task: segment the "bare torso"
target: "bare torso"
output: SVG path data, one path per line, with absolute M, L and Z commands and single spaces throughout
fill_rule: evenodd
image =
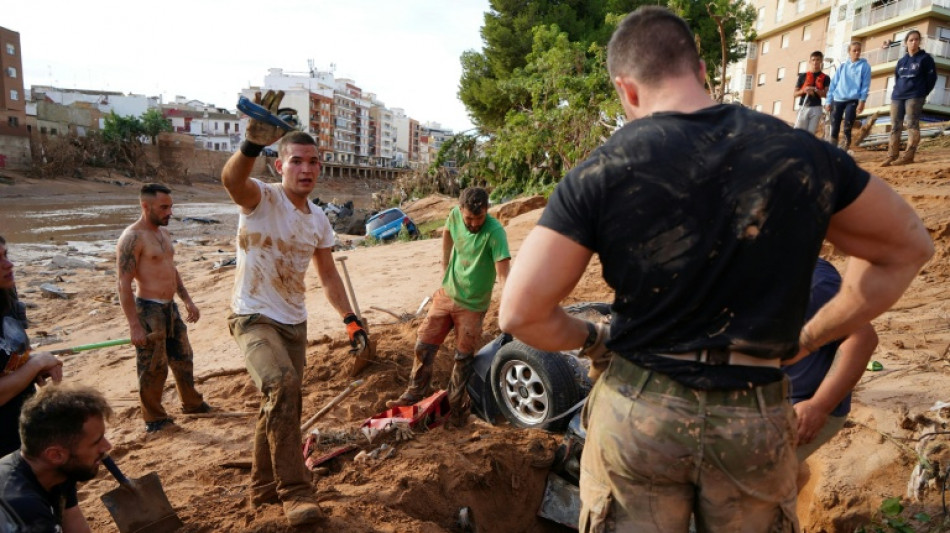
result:
M 119 266 L 121 272 L 130 272 L 136 284 L 135 295 L 140 298 L 150 299 L 171 300 L 177 292 L 177 271 L 174 265 L 174 253 L 171 239 L 166 229 L 162 227 L 151 229 L 141 220 L 127 228 L 120 239 Z

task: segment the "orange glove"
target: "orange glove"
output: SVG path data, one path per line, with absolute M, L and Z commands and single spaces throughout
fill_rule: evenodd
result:
M 368 336 L 361 321 L 359 319 L 354 313 L 349 313 L 344 318 L 344 323 L 346 327 L 351 346 L 355 348 L 360 344 L 361 340 L 364 347 L 368 342 Z

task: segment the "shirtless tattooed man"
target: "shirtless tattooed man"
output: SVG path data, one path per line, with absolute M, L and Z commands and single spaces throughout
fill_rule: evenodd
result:
M 162 393 L 169 369 L 171 368 L 181 400 L 183 413 L 203 413 L 212 410 L 194 386 L 193 365 L 193 353 L 187 335 L 187 329 L 173 300 L 176 293 L 185 305 L 187 322 L 196 323 L 201 314 L 190 297 L 174 264 L 174 253 L 171 238 L 166 229 L 172 214 L 173 203 L 170 189 L 162 184 L 145 184 L 140 190 L 141 217 L 125 229 L 117 244 L 118 291 L 122 308 L 129 324 L 131 341 L 136 346 L 140 402 L 147 433 L 156 432 L 172 422 L 161 403 Z M 133 293 L 133 279 L 136 287 Z

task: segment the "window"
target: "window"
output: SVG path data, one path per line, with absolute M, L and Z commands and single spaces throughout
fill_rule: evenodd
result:
M 17 117 L 9 116 L 8 119 L 8 126 L 13 127 L 18 127 L 18 119 Z
M 781 112 L 781 100 L 777 100 L 773 102 L 772 110 L 772 114 L 776 116 L 780 114 Z
M 838 21 L 840 22 L 845 20 L 847 16 L 847 5 L 843 5 L 839 7 L 838 16 Z
M 40 129 L 40 133 L 44 135 L 47 134 L 47 128 L 44 126 L 43 125 Z
M 746 75 L 745 78 L 744 90 L 752 90 L 753 86 L 753 75 Z
M 14 67 L 8 67 L 7 70 L 7 75 L 12 78 L 16 78 L 17 76 L 16 68 Z
M 762 112 L 762 106 L 759 104 L 758 104 L 754 106 L 755 111 L 760 112 Z
M 17 90 L 11 88 L 10 93 L 10 99 L 14 101 L 20 100 L 19 99 L 19 95 Z
M 6 50 L 8 55 L 15 55 L 16 51 L 15 47 L 13 44 L 7 43 L 6 46 Z
M 808 66 L 808 62 L 806 61 L 800 61 L 798 67 L 798 72 L 799 74 L 807 72 Z
M 761 86 L 765 85 L 766 81 L 766 75 L 765 73 L 761 73 L 760 75 L 759 73 L 757 85 Z
M 770 48 L 770 41 L 763 41 L 761 54 L 764 56 L 765 55 L 769 52 Z
M 796 11 L 797 13 L 801 13 L 805 11 L 806 1 L 804 0 L 797 0 L 797 7 Z
M 784 67 L 779 67 L 777 70 L 776 81 L 782 81 L 784 78 L 786 74 L 786 68 Z
M 764 23 L 765 15 L 765 7 L 759 7 L 756 22 L 756 30 L 761 30 Z
M 937 32 L 937 36 L 936 36 L 938 40 L 946 41 L 950 41 L 950 28 L 942 27 L 938 27 Z
M 812 25 L 808 24 L 803 27 L 802 34 L 802 41 L 807 41 L 811 39 L 811 26 Z
M 790 38 L 788 33 L 786 33 L 781 36 L 781 48 L 785 49 L 789 47 L 789 44 Z
M 58 132 L 57 128 L 51 128 L 50 133 L 50 134 L 55 136 L 56 134 L 57 136 Z
M 785 0 L 777 0 L 776 5 L 776 13 L 775 22 L 777 23 L 782 21 L 784 8 Z
M 754 59 L 757 54 L 757 47 L 758 49 L 757 43 L 748 43 L 746 54 L 746 59 Z M 948 34 L 948 38 L 950 38 L 950 34 Z

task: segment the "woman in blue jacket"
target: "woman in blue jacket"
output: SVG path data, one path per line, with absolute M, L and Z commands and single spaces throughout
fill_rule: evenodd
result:
M 921 35 L 918 30 L 911 30 L 905 37 L 907 52 L 898 62 L 895 69 L 895 82 L 891 97 L 890 116 L 892 127 L 888 147 L 888 154 L 881 166 L 912 164 L 920 139 L 919 122 L 925 99 L 935 86 L 937 77 L 934 59 L 920 47 Z M 899 158 L 901 132 L 905 116 L 907 121 L 908 141 L 907 149 Z

